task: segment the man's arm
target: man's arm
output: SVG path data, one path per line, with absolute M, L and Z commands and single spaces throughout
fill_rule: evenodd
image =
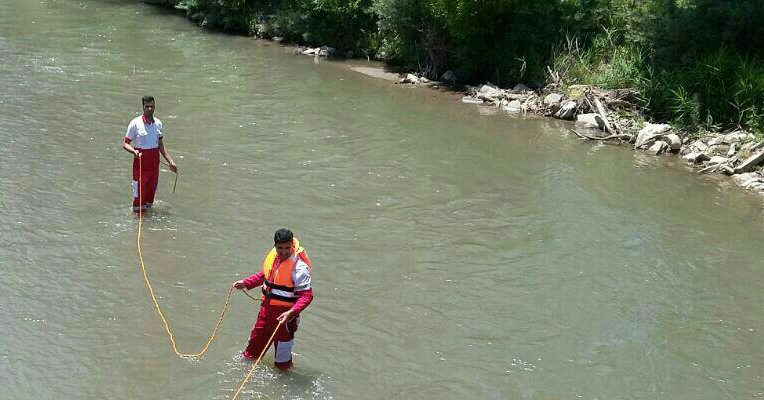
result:
M 263 284 L 264 279 L 264 275 L 262 271 L 245 279 L 234 282 L 232 285 L 234 288 L 242 290 L 246 288 L 248 290 L 252 289 Z
M 299 298 L 291 308 L 277 317 L 277 320 L 282 323 L 285 323 L 289 321 L 293 318 L 298 316 L 313 300 L 313 294 L 312 289 L 309 289 L 301 291 L 295 291 L 295 293 L 299 295 Z
M 136 157 L 140 156 L 140 152 L 139 152 L 130 144 L 131 140 L 128 138 L 126 138 L 122 146 L 126 151 L 132 154 Z
M 177 172 L 178 169 L 176 165 L 167 151 L 163 143 L 163 138 L 159 136 L 158 142 L 158 146 L 160 153 L 166 159 L 169 164 L 170 169 L 174 172 Z
M 294 315 L 298 315 L 312 302 L 313 298 L 313 294 L 312 289 L 309 289 L 304 291 L 296 291 L 295 293 L 299 295 L 299 297 L 295 304 L 291 309 Z
M 122 146 L 126 151 L 132 154 L 136 157 L 140 156 L 140 152 L 137 151 L 131 144 L 131 143 L 136 137 L 135 129 L 132 122 L 128 127 Z

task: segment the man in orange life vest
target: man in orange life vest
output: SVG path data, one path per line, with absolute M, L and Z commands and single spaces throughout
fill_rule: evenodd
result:
M 306 252 L 289 229 L 279 229 L 274 236 L 274 247 L 264 261 L 262 271 L 245 279 L 234 282 L 233 287 L 240 290 L 249 289 L 262 285 L 263 296 L 260 311 L 256 322 L 251 332 L 248 344 L 243 354 L 247 359 L 257 359 L 268 345 L 268 341 L 279 323 L 282 323 L 273 340 L 275 348 L 275 367 L 285 370 L 292 366 L 292 349 L 294 342 L 294 337 L 299 321 L 299 315 L 312 301 L 311 277 L 312 267 Z
M 162 122 L 153 116 L 155 108 L 155 99 L 151 96 L 144 96 L 142 100 L 143 114 L 133 119 L 128 126 L 122 147 L 134 156 L 132 174 L 133 202 L 133 210 L 136 214 L 152 206 L 158 182 L 160 154 L 167 160 L 170 169 L 177 174 L 177 167 L 163 144 Z

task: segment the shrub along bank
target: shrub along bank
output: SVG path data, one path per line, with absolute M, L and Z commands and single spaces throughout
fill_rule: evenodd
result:
M 520 81 L 538 89 L 554 83 L 563 92 L 571 85 L 588 84 L 608 89 L 631 88 L 636 90 L 638 106 L 647 118 L 679 125 L 693 130 L 742 128 L 758 133 L 764 129 L 764 51 L 757 44 L 764 43 L 764 2 L 756 0 L 374 0 L 153 0 L 173 5 L 204 26 L 214 29 L 266 38 L 279 38 L 285 42 L 311 46 L 328 45 L 349 56 L 379 59 L 432 79 L 439 79 L 445 71 L 452 71 L 462 85 L 489 81 L 501 87 L 511 87 Z

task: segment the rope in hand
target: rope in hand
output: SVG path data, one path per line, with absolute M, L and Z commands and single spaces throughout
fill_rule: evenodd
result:
M 212 334 L 201 351 L 194 353 L 179 353 L 174 336 L 157 300 L 154 290 L 149 279 L 142 254 L 141 241 L 143 207 L 142 198 L 142 190 L 141 186 L 142 180 L 142 157 L 139 156 L 139 179 L 138 183 L 139 205 L 139 218 L 137 238 L 137 248 L 144 279 L 157 312 L 163 323 L 166 332 L 172 345 L 173 350 L 178 357 L 186 359 L 194 359 L 203 355 L 207 350 L 216 336 L 221 323 L 227 311 L 233 289 L 233 287 L 229 288 L 222 310 Z M 256 301 L 259 301 L 245 292 L 247 296 Z M 176 176 L 176 184 L 177 182 L 177 174 Z
M 176 174 L 173 188 L 173 194 L 175 194 L 177 185 L 178 176 L 179 174 L 177 170 L 173 172 Z M 160 162 L 170 168 L 170 165 L 160 159 Z

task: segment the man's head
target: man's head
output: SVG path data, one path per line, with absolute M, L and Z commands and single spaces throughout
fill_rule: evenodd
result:
M 275 247 L 280 260 L 283 261 L 289 258 L 293 251 L 293 233 L 287 229 L 284 228 L 277 230 L 274 236 L 274 247 Z
M 153 115 L 155 108 L 155 101 L 153 97 L 154 96 L 143 96 L 142 99 L 143 113 L 148 117 L 153 117 Z

